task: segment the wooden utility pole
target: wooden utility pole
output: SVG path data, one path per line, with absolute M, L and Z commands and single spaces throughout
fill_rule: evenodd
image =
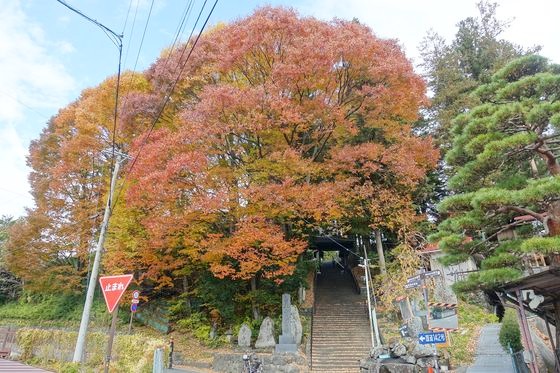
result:
M 104 216 L 98 241 L 95 252 L 95 256 L 90 276 L 86 298 L 83 311 L 77 340 L 73 357 L 73 362 L 82 362 L 87 332 L 93 300 L 95 289 L 98 279 L 101 258 L 108 225 L 112 209 L 112 199 L 120 167 L 121 158 L 116 156 L 115 166 L 113 170 L 109 193 L 105 209 Z
M 379 259 L 379 265 L 381 274 L 386 274 L 386 265 L 384 253 L 382 243 L 381 237 L 381 233 L 380 229 L 376 229 L 378 230 L 375 230 L 376 244 L 377 251 Z

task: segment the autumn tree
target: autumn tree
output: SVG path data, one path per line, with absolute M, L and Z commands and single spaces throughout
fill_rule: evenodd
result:
M 430 140 L 413 137 L 410 125 L 417 119 L 419 107 L 425 103 L 424 86 L 395 41 L 377 39 L 367 27 L 357 22 L 336 21 L 324 22 L 311 18 L 301 18 L 293 11 L 279 8 L 261 8 L 249 17 L 214 29 L 202 35 L 171 96 L 172 105 L 158 122 L 149 140 L 138 140 L 131 153 L 140 155 L 131 175 L 133 182 L 127 192 L 127 205 L 142 212 L 140 221 L 146 232 L 146 249 L 160 256 L 170 255 L 178 259 L 159 271 L 159 277 L 168 276 L 190 261 L 202 258 L 216 276 L 234 279 L 254 279 L 256 274 L 279 280 L 293 272 L 293 263 L 305 247 L 300 242 L 313 230 L 332 227 L 334 223 L 348 231 L 364 222 L 369 229 L 380 227 L 397 231 L 416 219 L 416 211 L 410 205 L 414 188 L 439 157 Z M 186 54 L 180 50 L 162 56 L 146 74 L 155 92 L 165 93 L 176 79 Z M 145 96 L 144 110 L 153 104 L 151 92 Z
M 448 253 L 447 262 L 458 262 L 473 254 L 482 270 L 458 285 L 458 290 L 469 290 L 492 286 L 497 283 L 520 276 L 520 261 L 523 253 L 538 252 L 546 254 L 557 253 L 560 246 L 560 205 L 558 198 L 560 190 L 558 154 L 560 115 L 560 68 L 537 55 L 530 55 L 514 60 L 498 71 L 487 84 L 482 85 L 474 91 L 475 99 L 481 103 L 469 111 L 456 117 L 453 123 L 454 144 L 444 160 L 457 171 L 449 180 L 449 186 L 454 194 L 440 203 L 439 210 L 448 217 L 439 226 L 439 232 L 432 238 L 439 241 L 439 247 Z M 521 235 L 515 240 L 500 242 L 495 239 L 501 231 L 525 224 L 525 236 Z M 539 224 L 535 230 L 526 225 L 528 219 Z
M 90 254 L 95 244 L 107 190 L 111 163 L 111 150 L 114 138 L 118 150 L 125 150 L 130 137 L 123 136 L 121 130 L 113 138 L 114 128 L 113 116 L 115 99 L 116 77 L 110 77 L 98 87 L 84 90 L 79 99 L 61 110 L 48 123 L 39 138 L 31 143 L 28 164 L 32 170 L 30 177 L 31 190 L 36 206 L 27 211 L 27 216 L 16 223 L 10 234 L 6 261 L 9 268 L 25 281 L 27 289 L 48 292 L 78 293 L 82 291 L 89 264 Z M 146 88 L 145 80 L 140 77 L 132 78 L 125 73 L 121 89 L 123 94 L 133 91 L 140 91 Z
M 429 137 L 417 138 L 411 128 L 426 101 L 424 84 L 394 40 L 377 39 L 368 27 L 354 21 L 323 22 L 313 18 L 302 18 L 289 9 L 264 7 L 246 18 L 204 32 L 191 54 L 192 42 L 166 52 L 144 73 L 123 75 L 117 126 L 113 125 L 115 78 L 109 78 L 98 87 L 85 90 L 78 100 L 56 114 L 30 149 L 31 183 L 36 205 L 11 234 L 7 263 L 31 290 L 81 291 L 107 190 L 111 162 L 107 152 L 114 145 L 134 160 L 124 166 L 102 266 L 110 272 L 133 271 L 146 287 L 162 292 L 176 288 L 189 289 L 209 271 L 217 278 L 242 283 L 249 294 L 263 284 L 289 282 L 309 234 L 335 227 L 348 233 L 381 229 L 398 233 L 420 218 L 412 204 L 414 190 L 439 158 Z

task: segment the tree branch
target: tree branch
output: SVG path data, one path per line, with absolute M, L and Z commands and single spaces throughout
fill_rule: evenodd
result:
M 527 215 L 529 215 L 533 217 L 541 222 L 544 222 L 545 218 L 546 217 L 542 214 L 538 213 L 529 209 L 516 206 L 504 206 L 496 210 L 497 213 L 505 213 L 508 211 L 512 211 Z

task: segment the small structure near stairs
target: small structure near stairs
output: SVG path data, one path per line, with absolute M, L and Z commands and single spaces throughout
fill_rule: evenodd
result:
M 292 352 L 297 352 L 297 348 L 295 332 L 293 329 L 292 318 L 292 310 L 290 294 L 286 293 L 282 295 L 282 333 L 279 337 L 279 343 L 275 346 L 275 353 Z

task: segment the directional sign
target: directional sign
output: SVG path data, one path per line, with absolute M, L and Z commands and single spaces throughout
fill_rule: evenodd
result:
M 439 270 L 435 270 L 433 271 L 425 272 L 423 275 L 428 278 L 437 277 L 441 276 L 441 271 Z
M 100 277 L 99 280 L 102 291 L 110 314 L 112 313 L 119 302 L 126 289 L 130 283 L 134 275 L 130 274 L 128 275 L 110 276 Z
M 404 287 L 405 289 L 409 289 L 421 287 L 421 281 L 419 280 L 417 281 L 410 281 L 406 283 Z
M 440 332 L 418 333 L 418 339 L 420 344 L 441 344 L 446 343 L 447 339 L 446 337 L 446 333 L 444 331 Z
M 407 282 L 417 282 L 421 280 L 421 275 L 414 275 L 416 276 L 409 277 L 407 280 Z
M 408 325 L 405 324 L 399 327 L 399 331 L 402 337 L 406 337 L 409 336 L 409 330 Z
M 134 313 L 137 312 L 138 304 L 136 303 L 132 303 L 131 306 L 130 310 Z

